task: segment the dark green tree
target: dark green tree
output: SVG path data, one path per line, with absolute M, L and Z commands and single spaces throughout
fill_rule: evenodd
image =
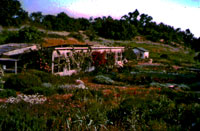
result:
M 0 3 L 0 25 L 5 26 L 18 26 L 27 21 L 28 19 L 28 13 L 24 11 L 21 7 L 21 5 L 19 1 L 17 0 L 1 0 Z
M 42 40 L 42 35 L 41 37 L 42 33 L 41 32 L 36 29 L 38 28 L 32 27 L 24 27 L 23 29 L 19 30 L 19 38 L 18 36 L 19 42 L 26 43 L 40 43 Z
M 31 13 L 30 17 L 31 21 L 32 21 L 37 24 L 40 24 L 42 22 L 43 18 L 42 12 L 35 12 Z

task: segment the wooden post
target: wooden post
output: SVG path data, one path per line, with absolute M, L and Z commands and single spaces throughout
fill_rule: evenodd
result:
M 17 74 L 17 61 L 15 61 L 15 74 Z

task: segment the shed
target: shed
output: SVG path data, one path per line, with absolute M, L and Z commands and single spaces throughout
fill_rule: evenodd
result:
M 141 47 L 135 47 L 134 49 L 133 47 L 133 52 L 136 54 L 138 59 L 145 59 L 149 58 L 149 51 Z
M 31 51 L 32 50 L 37 50 L 38 48 L 36 44 L 22 44 L 10 43 L 12 44 L 8 44 L 0 45 L 0 65 L 2 65 L 4 71 L 9 72 L 15 72 L 13 73 L 17 74 L 17 68 L 19 67 L 17 67 L 19 60 L 18 58 L 20 54 L 23 54 Z

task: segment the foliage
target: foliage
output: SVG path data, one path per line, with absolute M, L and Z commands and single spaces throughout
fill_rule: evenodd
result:
M 0 16 L 1 22 L 0 20 L 0 25 L 5 26 L 18 26 L 26 22 L 27 20 L 28 22 L 28 13 L 24 11 L 21 7 L 21 5 L 19 1 L 17 0 L 1 0 L 0 3 L 0 10 L 1 8 Z
M 133 48 L 129 47 L 126 47 L 124 52 L 123 57 L 127 59 L 128 61 L 132 60 L 136 60 L 137 58 L 136 54 L 133 52 Z
M 64 64 L 67 66 L 70 62 L 71 67 L 73 67 L 83 71 L 87 71 L 89 70 L 88 67 L 89 69 L 92 65 L 91 66 L 92 62 L 91 53 L 91 49 L 89 48 L 86 52 L 82 51 L 75 52 L 77 51 L 73 50 L 72 51 L 72 55 L 68 57 L 68 58 Z M 64 60 L 66 59 L 65 57 Z
M 114 84 L 114 81 L 110 78 L 102 75 L 98 75 L 94 77 L 93 81 L 100 84 Z
M 100 53 L 102 52 L 94 51 L 96 52 L 92 52 L 92 56 L 93 64 L 94 65 L 96 70 L 98 70 L 102 69 L 102 67 L 106 64 L 106 60 L 107 61 L 105 57 L 106 57 L 106 52 Z
M 19 42 L 26 43 L 40 43 L 42 40 L 42 36 L 41 38 L 42 33 L 41 32 L 36 29 L 38 28 L 32 27 L 25 27 L 19 30 L 19 39 L 18 37 L 19 41 Z
M 168 55 L 167 54 L 164 54 L 160 55 L 160 58 L 168 59 Z
M 23 93 L 32 95 L 33 94 L 38 94 L 48 96 L 52 96 L 50 95 L 56 94 L 56 90 L 52 88 L 44 87 L 40 87 L 42 86 L 38 87 L 35 86 L 24 90 Z
M 27 53 L 23 54 L 20 56 L 21 62 L 19 66 L 22 70 L 31 69 L 35 69 L 48 72 L 51 72 L 51 65 L 52 57 L 51 59 L 52 55 L 52 49 L 42 48 L 41 49 L 32 51 Z
M 93 41 L 97 39 L 97 34 L 93 28 L 89 28 L 89 29 L 85 31 L 85 33 L 88 37 L 90 41 Z
M 190 85 L 191 90 L 198 91 L 200 91 L 200 82 L 196 82 L 191 84 Z
M 151 82 L 164 83 L 168 83 L 185 84 L 190 84 L 199 81 L 199 79 L 195 73 L 187 73 L 183 74 L 173 73 L 155 72 L 156 71 L 132 71 L 131 73 L 129 72 L 125 72 L 117 74 L 115 79 L 118 81 L 126 82 L 132 84 L 150 84 Z
M 71 33 L 67 36 L 75 38 L 80 41 L 83 42 L 84 40 L 82 34 L 78 32 L 78 33 L 73 32 Z
M 0 33 L 0 44 L 12 43 L 13 42 L 18 42 L 18 32 L 14 31 L 10 31 L 4 30 Z
M 4 98 L 11 97 L 11 96 L 16 97 L 17 95 L 16 96 L 16 91 L 15 90 L 7 89 L 3 89 L 5 90 L 0 90 L 0 98 Z
M 53 82 L 53 78 L 54 80 L 56 76 L 53 75 L 49 73 L 43 71 L 32 69 L 30 69 L 25 72 L 27 72 L 40 78 L 42 83 L 44 83 Z
M 26 89 L 36 86 L 40 86 L 42 83 L 39 77 L 35 75 L 28 73 L 21 73 L 19 74 L 10 76 L 5 82 L 5 89 L 13 89 L 17 91 L 24 91 Z

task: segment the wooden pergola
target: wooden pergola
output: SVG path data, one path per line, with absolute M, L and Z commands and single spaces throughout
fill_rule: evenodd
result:
M 4 62 L 14 62 L 14 70 L 13 68 L 7 69 L 6 70 L 6 65 L 3 64 L 3 70 L 8 71 L 14 71 L 16 75 L 17 73 L 17 63 L 19 60 L 20 59 L 6 58 L 0 58 L 0 63 L 1 61 Z

